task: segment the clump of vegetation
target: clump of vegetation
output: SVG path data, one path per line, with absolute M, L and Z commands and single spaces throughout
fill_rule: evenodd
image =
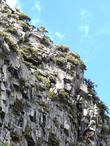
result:
M 81 60 L 79 55 L 77 54 L 72 53 L 68 53 L 66 57 L 68 62 L 72 63 L 73 64 L 78 65 L 76 64 L 80 65 L 81 68 L 85 70 L 86 70 L 86 66 L 82 60 Z
M 25 47 L 18 50 L 25 56 L 29 58 L 30 57 L 33 55 L 37 54 L 37 51 L 31 46 L 27 46 L 29 47 Z
M 30 28 L 29 24 L 26 23 L 22 21 L 20 23 L 23 29 L 23 31 L 26 31 L 24 32 L 29 31 L 30 31 L 31 27 Z
M 59 139 L 54 135 L 56 134 L 50 133 L 49 135 L 48 142 L 48 146 L 59 146 Z
M 48 45 L 49 47 L 52 42 L 51 39 L 47 36 L 44 35 L 44 36 L 41 42 L 42 44 L 48 47 Z
M 48 93 L 48 97 L 52 99 L 52 100 L 56 100 L 58 97 L 58 95 L 53 91 L 49 91 Z
M 8 42 L 8 44 L 12 50 L 17 51 L 18 49 L 18 47 L 13 41 L 8 34 L 4 32 L 0 32 L 0 36 L 2 36 L 6 42 L 7 44 Z
M 54 58 L 54 63 L 55 61 L 56 65 L 60 66 L 62 69 L 65 69 L 67 64 L 67 61 L 65 57 L 61 56 L 58 56 Z
M 10 11 L 7 7 L 6 5 L 1 11 L 3 13 L 10 13 Z
M 31 18 L 29 17 L 25 14 L 23 13 L 18 13 L 20 12 L 17 13 L 19 17 L 19 21 L 20 20 L 27 22 L 31 21 Z
M 96 95 L 95 87 L 97 87 L 97 85 L 94 85 L 96 84 L 89 79 L 84 79 L 84 81 L 88 88 L 88 90 L 92 95 Z
M 19 20 L 19 19 L 18 15 L 10 13 L 7 13 L 7 17 L 9 18 L 13 18 L 17 20 Z
M 48 31 L 44 26 L 40 26 L 37 30 L 45 34 L 46 33 L 48 33 Z
M 42 82 L 43 82 L 43 83 L 48 89 L 50 86 L 50 80 L 46 77 L 40 74 L 39 74 L 35 76 L 37 77 L 37 79 Z
M 60 89 L 58 93 L 56 93 L 53 91 L 49 91 L 48 94 L 49 98 L 51 98 L 53 100 L 58 100 L 58 101 L 67 103 L 68 101 L 69 95 L 63 88 L 61 91 Z
M 62 90 L 60 90 L 58 95 L 59 99 L 60 100 L 66 102 L 68 101 L 69 95 L 63 88 Z
M 69 47 L 68 46 L 60 45 L 56 45 L 56 49 L 62 52 L 68 52 L 69 51 Z
M 14 35 L 18 35 L 18 33 L 16 29 L 14 28 L 8 28 L 6 31 Z
M 75 54 L 71 53 L 70 52 L 67 56 L 67 61 L 72 63 L 75 64 L 79 64 L 80 62 L 80 57 Z
M 89 93 L 92 94 L 96 103 L 98 108 L 99 108 L 100 112 L 100 115 L 103 117 L 105 117 L 106 113 L 110 113 L 108 111 L 108 107 L 101 101 L 100 100 L 96 95 L 97 94 L 95 88 L 98 86 L 96 84 L 89 79 L 84 79 L 84 81 L 88 88 Z
M 108 111 L 108 107 L 101 101 L 100 100 L 97 104 L 98 107 L 100 111 L 100 113 L 103 117 L 105 113 L 110 113 Z

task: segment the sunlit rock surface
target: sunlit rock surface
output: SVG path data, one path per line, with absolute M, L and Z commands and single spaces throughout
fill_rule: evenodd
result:
M 37 29 L 33 26 L 29 25 L 30 18 L 26 15 L 17 9 L 13 10 L 7 5 L 5 1 L 0 1 L 0 146 L 110 146 L 110 118 L 106 115 L 107 109 L 106 105 L 96 96 L 94 85 L 91 81 L 84 78 L 84 72 L 86 69 L 85 65 L 77 54 L 71 53 L 68 46 L 58 45 L 54 44 L 52 40 L 46 35 L 47 31 L 43 26 Z

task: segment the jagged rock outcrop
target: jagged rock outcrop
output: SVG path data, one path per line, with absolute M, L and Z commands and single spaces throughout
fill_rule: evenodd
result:
M 33 25 L 29 25 L 30 18 L 23 13 L 21 13 L 18 9 L 12 10 L 5 2 L 1 2 L 0 5 L 0 145 L 11 146 L 110 146 L 110 119 L 106 114 L 107 108 L 105 104 L 98 98 L 94 89 L 94 84 L 90 80 L 84 79 L 84 71 L 86 67 L 78 55 L 70 52 L 68 46 L 59 45 L 55 45 L 51 39 L 46 35 L 47 30 L 43 26 L 37 30 Z

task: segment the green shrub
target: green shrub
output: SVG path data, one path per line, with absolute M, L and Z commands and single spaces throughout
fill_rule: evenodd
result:
M 6 7 L 2 10 L 0 11 L 3 13 L 10 13 L 9 9 L 7 9 Z
M 69 51 L 69 47 L 68 46 L 60 45 L 56 45 L 56 49 L 62 52 L 68 52 Z
M 60 89 L 58 93 L 53 92 L 55 91 L 50 91 L 48 92 L 48 96 L 53 100 L 57 100 L 61 102 L 67 103 L 68 101 L 69 95 L 66 91 L 62 89 L 61 91 Z
M 69 94 L 63 89 L 62 88 L 59 92 L 59 96 L 62 97 L 68 98 L 69 96 Z
M 6 31 L 12 34 L 17 35 L 18 35 L 17 30 L 14 28 L 8 28 Z
M 49 91 L 48 93 L 48 97 L 54 100 L 55 100 L 59 97 L 58 96 L 54 91 Z
M 76 64 L 77 66 L 77 64 L 81 66 L 81 68 L 86 70 L 86 67 L 83 61 L 81 60 L 79 55 L 77 54 L 72 53 L 68 53 L 66 57 L 68 62 L 73 63 L 71 64 Z
M 23 31 L 30 31 L 31 28 L 30 27 L 28 24 L 22 21 L 20 23 L 23 28 Z
M 100 100 L 97 104 L 98 108 L 99 108 L 100 112 L 102 115 L 102 116 L 106 113 L 108 113 L 108 107 L 101 101 Z
M 27 14 L 21 13 L 17 13 L 19 17 L 20 20 L 28 22 L 31 21 L 31 18 L 26 15 Z
M 48 36 L 44 36 L 41 42 L 42 44 L 48 47 L 48 45 L 49 47 L 52 42 L 51 40 Z
M 54 61 L 56 64 L 57 65 L 64 69 L 66 68 L 67 62 L 66 58 L 61 56 L 58 56 L 54 58 Z
M 7 42 L 10 48 L 11 49 L 15 51 L 19 50 L 18 49 L 18 47 L 13 41 L 11 37 L 10 39 L 10 37 L 7 33 L 3 32 L 0 32 L 0 36 L 2 36 L 6 42 L 6 44 Z
M 9 18 L 13 18 L 17 20 L 19 19 L 18 15 L 15 14 L 7 13 L 7 17 Z
M 43 83 L 48 89 L 50 86 L 50 80 L 46 77 L 39 74 L 40 75 L 36 75 L 37 79 L 42 82 L 43 82 Z
M 74 64 L 78 64 L 79 62 L 79 58 L 75 57 L 77 56 L 71 53 L 70 52 L 67 56 L 67 61 L 73 63 Z

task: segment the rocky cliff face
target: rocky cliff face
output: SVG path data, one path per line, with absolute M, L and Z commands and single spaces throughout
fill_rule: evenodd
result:
M 1 1 L 0 6 L 0 146 L 110 146 L 110 122 L 109 118 L 106 114 L 107 108 L 105 104 L 97 97 L 94 88 L 94 84 L 90 80 L 84 79 L 84 71 L 86 67 L 78 55 L 73 53 L 69 51 L 69 47 L 61 45 L 55 45 L 51 39 L 46 35 L 47 30 L 43 27 L 37 29 L 33 26 L 29 24 L 30 18 L 23 13 L 21 13 L 18 9 L 12 10 L 5 2 Z

